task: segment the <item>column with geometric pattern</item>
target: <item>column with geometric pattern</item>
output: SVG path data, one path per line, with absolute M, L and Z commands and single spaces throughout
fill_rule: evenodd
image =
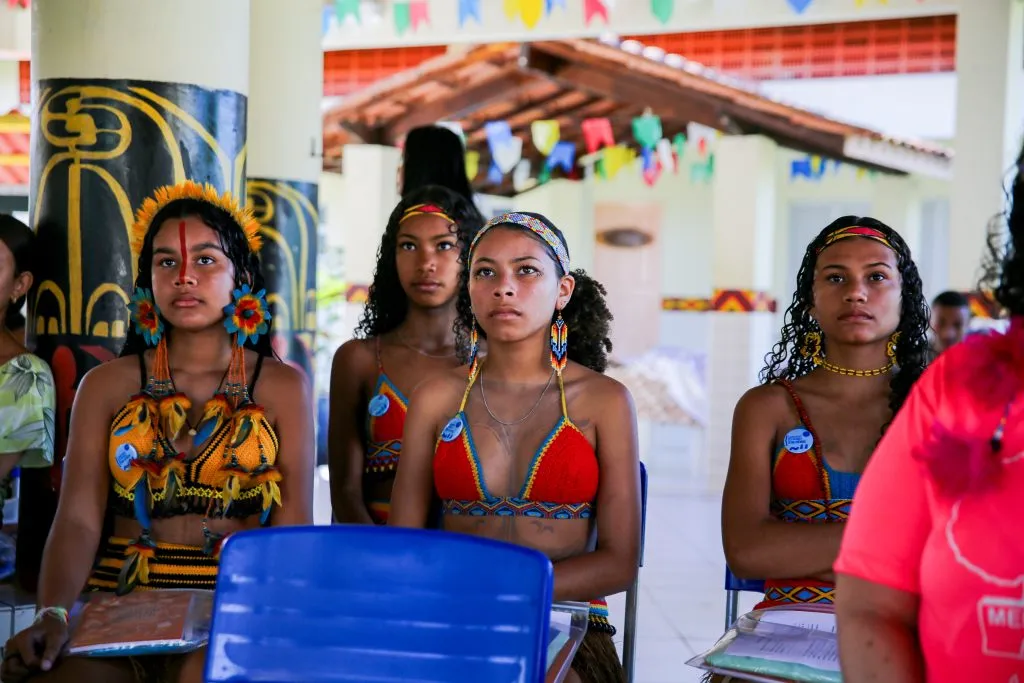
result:
M 708 368 L 709 421 L 705 442 L 708 455 L 709 490 L 721 491 L 728 465 L 733 408 L 740 396 L 757 382 L 757 374 L 777 332 L 775 318 L 776 303 L 771 294 L 775 256 L 777 147 L 773 140 L 759 136 L 725 136 L 717 142 L 713 186 L 713 291 L 710 302 L 711 334 Z
M 56 463 L 51 472 L 27 470 L 22 474 L 17 561 L 19 581 L 33 592 L 42 550 L 54 514 L 72 402 L 85 371 L 118 355 L 129 324 L 127 306 L 137 267 L 128 240 L 135 210 L 157 187 L 192 179 L 238 195 L 244 194 L 247 93 L 249 86 L 249 0 L 182 0 L 172 3 L 78 0 L 32 3 L 33 129 L 31 139 L 30 219 L 43 254 L 29 299 L 28 345 L 51 365 L 56 385 Z

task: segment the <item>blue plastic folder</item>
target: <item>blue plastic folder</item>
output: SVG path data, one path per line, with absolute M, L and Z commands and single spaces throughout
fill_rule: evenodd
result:
M 574 602 L 559 602 L 553 604 L 549 626 L 546 670 L 548 674 L 547 680 L 559 683 L 564 680 L 570 669 L 574 657 L 586 634 L 589 622 L 589 604 Z M 560 660 L 560 655 L 564 655 Z

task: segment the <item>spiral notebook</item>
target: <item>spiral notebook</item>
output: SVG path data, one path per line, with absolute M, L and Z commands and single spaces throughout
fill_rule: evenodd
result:
M 213 599 L 213 591 L 175 589 L 139 591 L 122 596 L 110 594 L 95 594 L 72 621 L 67 654 L 98 657 L 181 653 L 193 651 L 205 645 L 208 639 Z

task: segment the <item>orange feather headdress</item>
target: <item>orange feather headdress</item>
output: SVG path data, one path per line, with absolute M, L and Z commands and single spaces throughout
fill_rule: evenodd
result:
M 262 239 L 260 235 L 260 225 L 249 208 L 240 205 L 231 193 L 227 192 L 221 194 L 210 184 L 202 184 L 189 180 L 181 183 L 158 188 L 151 197 L 146 199 L 137 212 L 131 232 L 132 251 L 137 257 L 140 252 L 146 235 L 152 226 L 153 220 L 160 211 L 174 201 L 189 199 L 205 202 L 226 212 L 245 234 L 250 250 L 254 253 L 258 253 L 262 246 Z

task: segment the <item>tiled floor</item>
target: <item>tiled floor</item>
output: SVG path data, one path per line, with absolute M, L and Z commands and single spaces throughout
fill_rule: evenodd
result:
M 649 483 L 645 560 L 640 576 L 635 683 L 687 683 L 700 680 L 701 672 L 685 665 L 687 660 L 710 647 L 724 631 L 725 594 L 723 589 L 724 559 L 720 536 L 720 490 L 707 484 L 706 468 L 693 464 L 703 461 L 698 434 L 696 440 L 677 432 L 670 448 L 659 438 L 647 442 L 658 445 L 643 458 L 648 467 Z M 326 481 L 318 479 L 315 504 L 318 524 L 329 518 Z M 612 619 L 620 632 L 616 639 L 621 641 L 625 598 L 621 595 L 609 598 Z M 742 595 L 739 606 L 741 613 L 752 608 L 760 596 Z

